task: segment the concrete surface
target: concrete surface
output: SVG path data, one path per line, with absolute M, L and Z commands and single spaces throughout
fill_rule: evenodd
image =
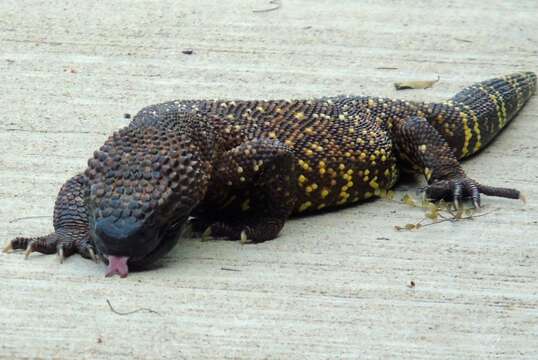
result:
M 187 238 L 154 271 L 132 274 L 127 279 L 103 278 L 104 267 L 74 256 L 61 265 L 53 256 L 34 255 L 26 262 L 20 253 L 0 255 L 0 357 L 7 359 L 53 358 L 122 359 L 186 358 L 270 359 L 538 359 L 538 145 L 538 100 L 536 96 L 496 142 L 479 156 L 464 164 L 470 174 L 485 183 L 517 187 L 528 194 L 528 204 L 493 198 L 483 199 L 490 214 L 471 221 L 447 222 L 410 232 L 396 232 L 392 226 L 419 221 L 424 212 L 396 202 L 378 201 L 334 213 L 291 220 L 277 240 L 245 247 L 235 242 L 205 242 Z M 50 231 L 53 202 L 61 183 L 84 167 L 86 160 L 111 132 L 127 123 L 122 114 L 133 113 L 145 105 L 175 98 L 260 98 L 301 97 L 352 93 L 435 100 L 446 98 L 472 82 L 518 70 L 538 70 L 538 3 L 534 0 L 473 2 L 465 1 L 328 1 L 284 0 L 282 8 L 271 12 L 252 12 L 273 6 L 267 1 L 146 1 L 4 0 L 0 2 L 0 235 L 2 242 L 19 235 L 40 235 Z M 435 79 L 439 73 L 441 80 L 433 89 L 396 92 L 391 84 L 396 80 Z M 154 309 L 118 316 L 108 307 L 107 298 L 117 311 L 129 312 L 141 308 Z M 400 186 L 396 199 L 417 186 L 418 182 Z M 191 47 L 193 55 L 181 53 Z

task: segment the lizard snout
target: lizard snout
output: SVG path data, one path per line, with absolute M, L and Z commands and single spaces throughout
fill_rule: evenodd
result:
M 145 256 L 153 250 L 158 245 L 159 241 L 158 233 L 155 228 L 136 219 L 131 217 L 125 218 L 105 217 L 96 219 L 92 231 L 95 242 L 98 249 L 102 254 L 123 257 L 140 258 Z

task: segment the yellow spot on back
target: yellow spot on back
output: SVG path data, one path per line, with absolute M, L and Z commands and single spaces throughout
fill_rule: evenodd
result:
M 250 209 L 250 199 L 247 199 L 242 203 L 241 208 L 243 211 L 246 211 Z
M 304 203 L 299 207 L 299 211 L 301 212 L 304 211 L 313 205 L 312 204 L 310 201 L 308 201 Z
M 294 117 L 298 120 L 302 120 L 306 117 L 305 116 L 303 112 L 298 112 L 294 114 Z
M 326 198 L 329 194 L 329 190 L 326 188 L 324 188 L 321 192 L 321 196 L 322 198 Z

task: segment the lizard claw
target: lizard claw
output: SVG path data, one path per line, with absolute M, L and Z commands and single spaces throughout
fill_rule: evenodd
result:
M 94 251 L 92 247 L 89 247 L 88 250 L 89 255 L 92 260 L 96 263 L 99 263 L 99 260 Z
M 59 246 L 58 249 L 57 254 L 60 264 L 63 264 L 63 262 L 65 258 L 63 246 Z
M 34 241 L 32 241 L 28 242 L 28 243 L 24 253 L 25 257 L 26 260 L 34 250 L 32 244 L 33 246 Z
M 195 234 L 193 226 L 191 222 L 186 222 L 188 223 L 184 224 L 181 234 L 181 237 L 184 238 L 193 238 L 196 236 L 194 236 Z
M 471 187 L 471 196 L 473 204 L 473 206 L 477 209 L 479 209 L 481 206 L 480 193 L 477 186 L 474 184 L 472 184 Z
M 211 226 L 208 226 L 204 231 L 201 236 L 201 240 L 204 241 L 208 241 L 212 240 L 212 236 L 211 238 L 212 231 Z
M 456 182 L 453 186 L 453 191 L 452 189 L 453 196 L 452 194 L 453 198 L 454 207 L 457 211 L 460 207 L 460 204 L 462 200 L 462 186 L 461 182 Z
M 9 241 L 3 248 L 3 252 L 6 253 L 8 253 L 12 251 L 13 250 L 13 246 L 11 241 Z
M 240 242 L 241 244 L 245 244 L 251 242 L 248 238 L 247 235 L 246 230 L 242 230 L 240 236 Z

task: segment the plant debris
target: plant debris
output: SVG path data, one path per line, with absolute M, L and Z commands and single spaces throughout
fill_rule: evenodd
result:
M 430 88 L 441 79 L 440 78 L 439 75 L 436 80 L 427 80 L 411 81 L 407 81 L 394 83 L 396 90 L 417 89 L 425 89 Z
M 474 218 L 484 216 L 490 214 L 498 209 L 496 209 L 480 214 L 475 214 L 477 210 L 474 208 L 465 208 L 461 207 L 457 209 L 453 208 L 453 203 L 442 200 L 434 203 L 425 199 L 420 202 L 413 198 L 408 194 L 406 194 L 402 197 L 401 202 L 412 207 L 424 209 L 425 213 L 423 218 L 419 221 L 415 223 L 409 223 L 402 226 L 398 225 L 394 226 L 395 230 L 400 231 L 409 231 L 418 230 L 423 227 L 429 226 L 449 221 L 454 222 L 462 220 L 473 220 Z
M 182 53 L 188 55 L 192 55 L 194 52 L 195 51 L 191 48 L 190 48 L 183 50 Z

